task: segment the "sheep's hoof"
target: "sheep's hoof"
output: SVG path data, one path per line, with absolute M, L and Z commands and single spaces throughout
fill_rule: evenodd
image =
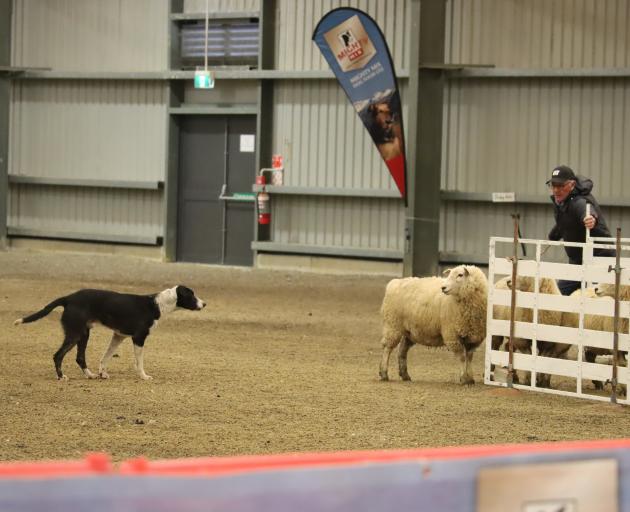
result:
M 465 385 L 473 385 L 475 382 L 473 377 L 469 376 L 461 376 L 460 379 L 460 384 Z

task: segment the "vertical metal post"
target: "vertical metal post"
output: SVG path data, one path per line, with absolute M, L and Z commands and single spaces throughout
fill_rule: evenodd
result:
M 5 249 L 8 243 L 7 237 L 8 180 L 9 114 L 10 92 L 10 81 L 0 78 L 0 250 Z M 12 0 L 0 0 L 0 66 L 9 66 L 11 62 L 10 54 L 11 40 Z
M 205 15 L 205 22 L 204 45 L 204 70 L 207 71 L 208 67 L 208 41 L 209 19 L 209 4 L 208 0 L 206 0 Z
M 515 311 L 516 307 L 516 289 L 518 270 L 518 243 L 519 239 L 518 235 L 520 214 L 512 214 L 514 221 L 513 250 L 512 265 L 511 290 L 510 328 L 508 347 L 509 353 L 508 358 L 508 368 L 507 383 L 508 387 L 513 387 L 514 375 L 514 366 L 513 362 L 514 352 Z
M 256 157 L 257 173 L 261 168 L 269 167 L 273 150 L 272 146 L 273 126 L 273 107 L 274 87 L 273 80 L 261 79 L 258 84 L 257 99 L 258 107 L 256 129 L 257 142 L 256 147 Z M 276 29 L 275 19 L 276 15 L 276 0 L 261 0 L 261 6 L 259 22 L 259 46 L 258 65 L 259 69 L 274 69 L 274 64 L 275 33 Z M 255 214 L 253 220 L 254 226 L 255 240 L 269 240 L 271 236 L 271 226 L 260 226 L 257 221 L 257 217 Z M 256 251 L 254 251 L 254 262 L 256 262 Z
M 175 261 L 177 257 L 178 182 L 180 124 L 177 116 L 170 114 L 167 109 L 166 115 L 167 131 L 167 137 L 165 161 L 164 211 L 163 250 L 163 258 L 167 261 Z M 180 26 L 170 18 L 170 14 L 183 12 L 183 0 L 170 0 L 168 4 L 169 15 L 168 42 L 169 46 L 167 69 L 180 69 L 181 63 Z M 169 107 L 175 107 L 180 106 L 184 98 L 184 85 L 182 81 L 170 80 L 168 84 L 168 96 Z
M 438 65 L 444 63 L 446 14 L 446 0 L 412 0 L 410 4 L 411 27 L 410 74 L 408 101 L 409 118 L 407 123 L 408 195 L 408 207 L 406 212 L 403 272 L 405 276 L 426 275 L 436 275 L 438 266 L 439 256 L 440 182 L 442 151 L 442 127 L 444 76 Z
M 224 134 L 225 132 L 223 175 L 223 186 L 221 195 L 229 193 L 227 189 L 229 176 L 228 172 L 229 160 L 229 132 L 230 128 L 228 115 L 225 118 L 225 125 Z M 222 205 L 222 217 L 221 240 L 221 265 L 225 264 L 225 260 L 227 239 L 227 215 L 228 201 L 221 201 Z
M 618 371 L 618 364 L 619 328 L 619 307 L 620 309 L 619 300 L 621 269 L 620 264 L 621 242 L 621 230 L 618 226 L 616 233 L 616 258 L 615 267 L 609 266 L 609 272 L 614 270 L 615 274 L 614 309 L 613 332 L 613 353 L 612 374 L 611 387 L 612 385 L 611 398 L 611 403 L 617 403 L 616 393 L 617 395 Z

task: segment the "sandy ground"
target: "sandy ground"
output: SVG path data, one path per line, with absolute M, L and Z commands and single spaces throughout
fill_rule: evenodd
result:
M 0 460 L 27 460 L 76 458 L 93 451 L 109 452 L 115 462 L 137 456 L 160 458 L 291 452 L 425 447 L 455 445 L 628 437 L 627 419 L 630 410 L 622 406 L 530 392 L 509 392 L 482 384 L 483 351 L 474 360 L 475 386 L 463 387 L 458 384 L 458 361 L 446 350 L 415 347 L 409 352 L 409 369 L 413 382 L 400 382 L 392 362 L 389 383 L 377 380 L 380 355 L 380 303 L 388 277 L 342 276 L 162 263 L 133 257 L 9 251 L 0 253 L 0 347 Z M 61 343 L 60 310 L 35 323 L 13 327 L 13 320 L 39 309 L 53 299 L 86 286 L 136 293 L 152 293 L 180 283 L 190 286 L 209 304 L 202 312 L 177 311 L 165 318 L 146 341 L 145 368 L 155 379 L 141 382 L 134 372 L 131 342 L 125 341 L 119 357 L 112 360 L 109 380 L 85 380 L 71 353 L 65 359 L 64 369 L 70 381 L 57 382 L 51 357 Z M 89 365 L 94 372 L 111 336 L 105 328 L 95 327 L 87 351 Z

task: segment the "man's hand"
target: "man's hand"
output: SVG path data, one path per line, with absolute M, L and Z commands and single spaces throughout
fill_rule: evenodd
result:
M 586 215 L 583 220 L 584 226 L 588 229 L 593 229 L 593 228 L 596 224 L 596 219 L 597 218 L 592 215 Z

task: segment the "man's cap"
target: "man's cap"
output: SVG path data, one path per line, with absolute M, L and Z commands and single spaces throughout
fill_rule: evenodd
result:
M 561 165 L 554 168 L 552 172 L 551 178 L 546 182 L 547 185 L 552 184 L 563 184 L 569 180 L 577 180 L 576 176 L 573 171 L 569 166 Z

